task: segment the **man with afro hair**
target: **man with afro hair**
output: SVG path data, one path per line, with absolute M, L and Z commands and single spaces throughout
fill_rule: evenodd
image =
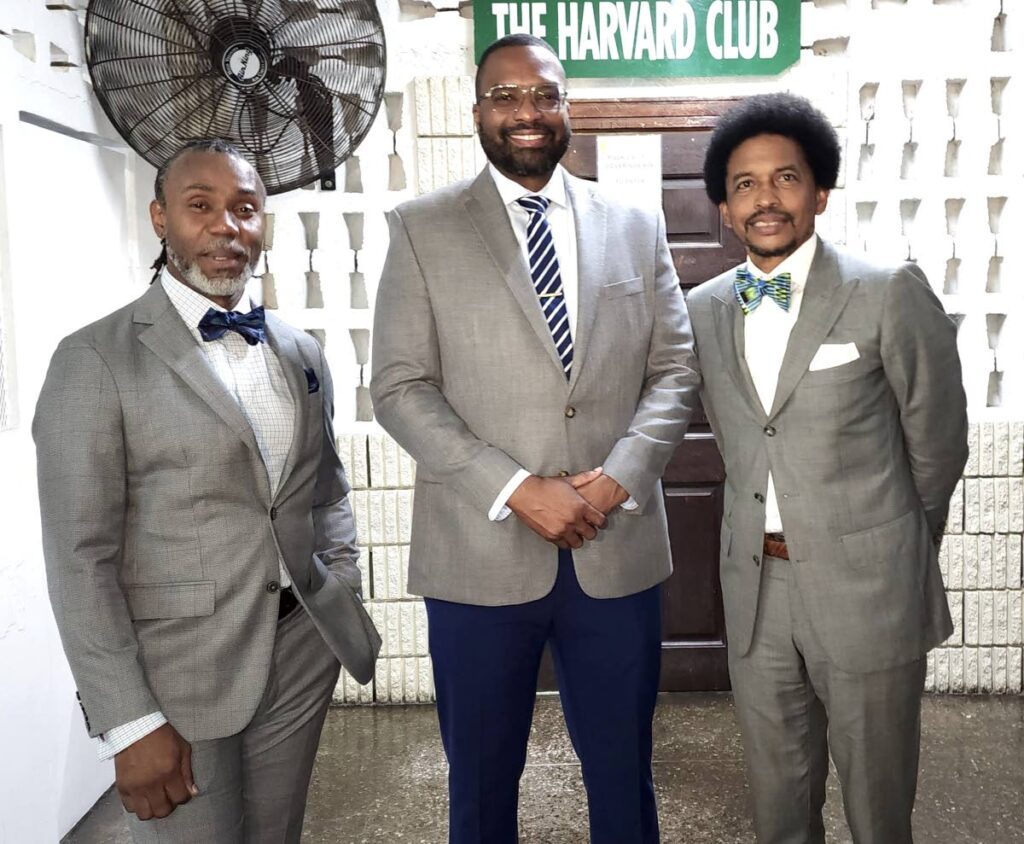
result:
M 822 813 L 830 751 L 842 786 L 846 817 L 857 844 L 899 844 L 912 841 L 911 821 L 919 758 L 920 708 L 928 651 L 950 636 L 952 624 L 937 559 L 948 503 L 967 459 L 967 418 L 954 326 L 917 265 L 881 266 L 842 251 L 815 235 L 815 220 L 825 209 L 839 172 L 840 146 L 829 121 L 806 100 L 786 93 L 751 97 L 723 117 L 713 133 L 704 166 L 707 193 L 747 250 L 747 262 L 694 289 L 687 300 L 704 378 L 703 403 L 725 461 L 727 476 L 721 534 L 721 576 L 728 634 L 730 672 L 753 797 L 756 835 L 762 844 L 825 842 Z

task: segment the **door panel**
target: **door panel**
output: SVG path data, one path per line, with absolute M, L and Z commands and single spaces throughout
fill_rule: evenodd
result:
M 700 410 L 662 477 L 674 571 L 662 588 L 662 691 L 721 690 L 729 688 L 724 619 L 718 567 L 720 525 L 725 474 L 723 463 L 704 413 Z M 735 102 L 727 100 L 587 101 L 572 103 L 574 137 L 562 164 L 578 177 L 599 181 L 596 138 L 600 133 L 657 131 L 662 137 L 662 201 L 668 241 L 683 292 L 744 261 L 744 249 L 732 233 L 722 225 L 718 209 L 708 200 L 703 187 L 703 158 L 716 117 Z M 555 688 L 550 662 L 547 656 L 541 674 L 542 688 Z

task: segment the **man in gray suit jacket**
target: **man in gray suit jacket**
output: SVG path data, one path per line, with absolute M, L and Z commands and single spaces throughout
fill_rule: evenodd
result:
M 319 344 L 258 308 L 242 315 L 235 311 L 261 252 L 266 194 L 258 175 L 234 148 L 220 141 L 191 143 L 159 170 L 151 216 L 165 247 L 154 283 L 140 299 L 62 340 L 53 357 L 34 418 L 45 557 L 52 605 L 90 731 L 99 740 L 101 757 L 115 759 L 116 782 L 137 842 L 298 842 L 307 790 L 318 739 L 341 663 L 361 682 L 369 681 L 380 641 L 360 602 L 355 531 L 345 475 L 333 442 L 331 379 Z
M 911 841 L 926 653 L 953 631 L 936 556 L 951 494 L 967 459 L 965 402 L 954 327 L 917 265 L 880 267 L 821 242 L 813 228 L 836 181 L 841 153 L 834 129 L 807 101 L 790 95 L 753 97 L 720 120 L 704 161 L 707 193 L 748 249 L 747 263 L 696 288 L 687 298 L 704 376 L 703 402 L 725 461 L 727 475 L 721 541 L 721 570 L 733 687 L 754 801 L 755 827 L 760 843 L 823 842 L 822 809 L 830 748 L 840 779 L 848 821 L 857 844 L 898 844 Z
M 378 420 L 418 462 L 408 580 L 410 591 L 425 596 L 441 731 L 450 766 L 450 841 L 501 844 L 517 841 L 516 810 L 542 650 L 551 641 L 567 725 L 580 758 L 590 806 L 591 841 L 617 844 L 657 841 L 658 832 L 651 773 L 651 725 L 658 680 L 660 638 L 658 585 L 672 570 L 659 476 L 686 430 L 699 383 L 685 308 L 658 211 L 618 205 L 557 166 L 570 141 L 563 69 L 547 43 L 517 34 L 490 45 L 480 60 L 474 116 L 489 165 L 478 177 L 403 204 L 390 215 L 391 241 L 377 299 L 371 391 Z

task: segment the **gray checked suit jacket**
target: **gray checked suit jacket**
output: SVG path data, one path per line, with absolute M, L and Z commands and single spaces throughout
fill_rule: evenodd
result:
M 886 269 L 819 243 L 780 372 L 773 408 L 765 413 L 744 360 L 743 316 L 732 292 L 735 270 L 695 288 L 687 298 L 704 375 L 703 402 L 725 461 L 727 476 L 721 537 L 721 575 L 730 648 L 741 656 L 750 649 L 757 610 L 768 472 L 772 472 L 793 570 L 815 631 L 832 664 L 849 672 L 868 672 L 911 662 L 948 637 L 953 630 L 932 536 L 942 530 L 951 494 L 967 460 L 967 417 L 954 327 L 916 264 Z M 809 371 L 810 362 L 822 344 L 856 344 L 858 359 L 833 367 Z
M 277 491 L 273 496 L 255 437 L 240 407 L 218 380 L 200 348 L 158 283 L 138 300 L 62 340 L 53 356 L 34 419 L 45 560 L 52 606 L 92 736 L 160 709 L 188 741 L 223 737 L 240 731 L 250 720 L 263 693 L 271 661 L 278 611 L 279 552 L 283 558 L 295 591 L 329 646 L 352 674 L 365 683 L 370 678 L 380 641 L 360 602 L 355 533 L 346 479 L 332 439 L 332 384 L 321 349 L 312 338 L 267 314 L 267 340 L 278 356 L 295 403 L 295 434 Z
M 570 474 L 600 466 L 640 503 L 636 511 L 615 511 L 599 538 L 573 553 L 579 584 L 591 597 L 617 597 L 639 592 L 668 577 L 671 567 L 660 476 L 684 433 L 696 401 L 699 382 L 688 319 L 659 214 L 606 201 L 595 187 L 567 175 L 567 194 L 575 219 L 578 256 L 579 306 L 571 379 L 566 380 L 518 243 L 494 182 L 486 169 L 473 181 L 454 185 L 399 206 L 389 217 L 391 242 L 378 293 L 374 334 L 372 393 L 377 418 L 417 462 L 409 578 L 410 592 L 440 599 L 480 605 L 510 605 L 538 599 L 551 591 L 557 572 L 557 551 L 513 516 L 495 523 L 487 515 L 499 493 L 520 467 L 539 475 Z

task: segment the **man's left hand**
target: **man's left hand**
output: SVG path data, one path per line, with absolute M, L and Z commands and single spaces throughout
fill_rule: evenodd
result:
M 607 515 L 629 499 L 629 493 L 612 478 L 606 474 L 601 474 L 589 482 L 577 487 L 577 492 L 596 509 Z

